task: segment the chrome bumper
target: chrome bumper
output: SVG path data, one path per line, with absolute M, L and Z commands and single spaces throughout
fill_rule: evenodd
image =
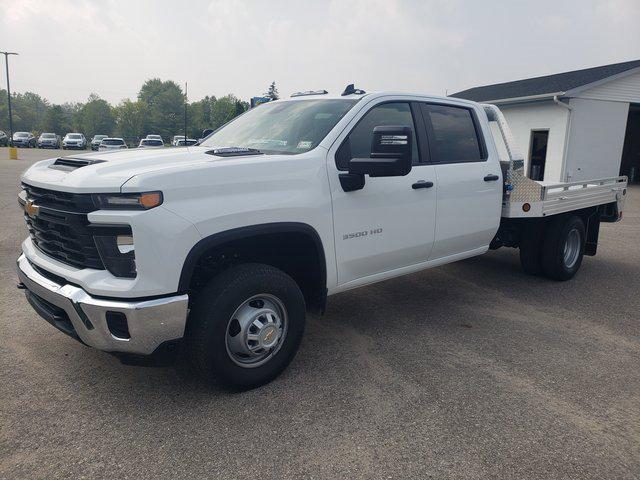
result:
M 82 289 L 70 284 L 61 285 L 40 274 L 22 254 L 17 261 L 17 270 L 20 281 L 25 287 L 30 304 L 45 319 L 61 330 L 88 345 L 107 352 L 120 352 L 144 355 L 149 355 L 165 342 L 183 338 L 188 311 L 188 295 L 178 295 L 149 300 L 130 301 L 94 298 Z M 125 316 L 130 338 L 121 338 L 113 334 L 107 321 L 107 313 L 120 317 Z

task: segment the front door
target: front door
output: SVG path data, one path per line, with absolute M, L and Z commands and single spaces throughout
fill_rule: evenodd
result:
M 427 261 L 433 244 L 436 209 L 435 167 L 423 162 L 419 151 L 413 114 L 410 102 L 387 102 L 374 105 L 354 119 L 343 135 L 329 151 L 328 168 L 332 195 L 336 257 L 339 286 L 349 283 L 366 283 L 368 277 Z M 346 192 L 342 188 L 338 175 L 345 170 L 349 158 L 369 157 L 371 148 L 373 127 L 386 125 L 409 126 L 413 132 L 413 168 L 407 176 L 366 178 L 364 189 Z M 430 188 L 415 188 L 421 182 L 431 182 L 435 185 Z

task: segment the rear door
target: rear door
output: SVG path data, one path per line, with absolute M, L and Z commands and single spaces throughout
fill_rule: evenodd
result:
M 435 167 L 438 211 L 436 224 L 434 245 L 430 255 L 430 261 L 453 255 L 479 253 L 487 249 L 499 226 L 502 194 L 502 175 L 495 148 L 490 154 L 484 139 L 488 132 L 484 132 L 476 110 L 471 107 L 459 105 L 428 103 L 420 103 L 421 111 L 427 133 L 431 160 Z
M 419 149 L 415 117 L 421 122 L 421 115 L 418 107 L 407 101 L 378 101 L 356 116 L 330 149 L 328 156 L 328 170 L 332 197 L 338 284 L 362 284 L 386 276 L 388 272 L 427 261 L 434 239 L 436 203 L 435 168 L 426 162 L 428 151 Z M 386 125 L 409 126 L 413 132 L 413 154 L 412 169 L 407 176 L 366 178 L 364 188 L 360 190 L 344 192 L 339 180 L 339 174 L 346 171 L 349 158 L 369 157 L 371 148 L 373 127 Z M 431 188 L 423 188 L 425 182 L 430 182 Z M 348 155 L 342 155 L 346 148 L 350 150 Z

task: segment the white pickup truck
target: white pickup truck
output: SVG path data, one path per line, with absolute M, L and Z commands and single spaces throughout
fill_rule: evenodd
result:
M 366 93 L 349 86 L 341 96 L 311 91 L 254 108 L 212 133 L 199 145 L 182 149 L 136 150 L 82 154 L 37 162 L 23 174 L 19 199 L 30 234 L 17 261 L 20 284 L 33 308 L 51 324 L 84 344 L 120 355 L 149 355 L 180 343 L 201 374 L 233 389 L 247 389 L 270 381 L 286 368 L 300 346 L 307 310 L 323 311 L 328 295 L 484 253 L 500 246 L 518 247 L 525 272 L 565 281 L 577 273 L 584 255 L 595 255 L 600 221 L 619 221 L 627 188 L 625 176 L 570 184 L 547 184 L 530 180 L 523 175 L 523 161 L 515 149 L 503 117 L 496 107 L 458 99 L 399 93 Z M 490 122 L 507 148 L 509 158 L 499 160 Z

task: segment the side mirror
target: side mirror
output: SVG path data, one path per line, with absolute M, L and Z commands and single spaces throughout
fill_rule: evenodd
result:
M 350 174 L 362 175 L 367 174 L 372 177 L 405 176 L 412 170 L 412 132 L 410 127 L 404 126 L 376 126 L 373 130 L 370 158 L 353 158 L 349 161 L 348 170 Z
M 365 184 L 365 173 L 371 177 L 406 176 L 412 169 L 412 131 L 410 127 L 404 126 L 376 126 L 373 130 L 373 135 L 370 154 L 370 158 L 351 158 L 347 165 L 348 173 L 339 173 L 339 180 L 344 191 L 348 192 L 363 189 Z M 349 155 L 348 144 L 346 142 L 347 148 L 343 155 Z
M 214 132 L 214 130 L 212 129 L 204 129 L 202 133 L 202 137 L 203 139 L 210 135 L 210 134 Z

